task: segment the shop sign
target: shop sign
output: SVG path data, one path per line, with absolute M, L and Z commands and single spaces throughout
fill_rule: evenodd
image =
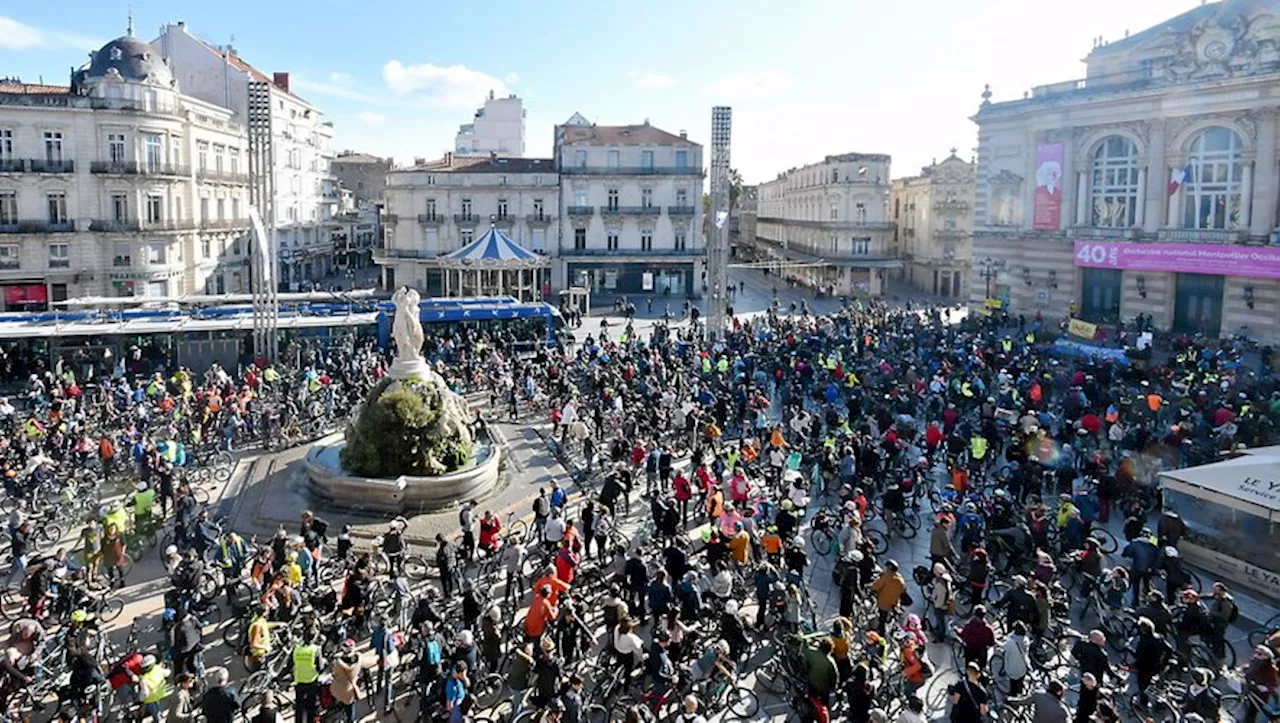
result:
M 652 291 L 654 287 L 654 275 L 650 272 L 644 272 L 642 275 L 642 289 L 646 291 Z
M 1260 591 L 1274 598 L 1280 599 L 1280 574 L 1256 566 L 1221 552 L 1195 544 L 1184 542 L 1189 561 L 1201 568 L 1214 571 L 1218 576 Z
M 1003 305 L 1003 300 L 996 298 L 989 298 L 984 301 L 984 307 L 988 309 L 1001 309 Z

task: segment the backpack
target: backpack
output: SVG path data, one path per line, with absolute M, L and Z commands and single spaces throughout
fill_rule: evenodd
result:
M 1235 624 L 1239 618 L 1240 613 L 1238 605 L 1235 604 L 1234 601 L 1228 598 L 1225 602 L 1229 606 L 1226 619 L 1229 624 Z
M 439 642 L 435 639 L 427 640 L 425 651 L 425 657 L 427 662 L 432 665 L 439 666 L 442 660 L 442 654 Z

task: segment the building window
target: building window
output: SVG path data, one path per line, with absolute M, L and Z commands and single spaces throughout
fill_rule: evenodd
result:
M 833 206 L 830 210 L 830 220 L 838 220 L 838 209 Z
M 580 189 L 575 191 L 575 206 L 581 208 L 589 206 L 589 194 L 587 190 Z
M 1205 130 L 1192 144 L 1189 158 L 1190 174 L 1185 180 L 1184 227 L 1192 229 L 1209 229 L 1226 230 L 1238 228 L 1245 221 L 1240 215 L 1243 163 L 1242 158 L 1242 142 L 1235 133 L 1225 128 L 1215 127 Z
M 546 229 L 541 228 L 537 228 L 532 230 L 531 236 L 532 240 L 531 249 L 536 252 L 545 252 L 546 248 Z
M 616 169 L 620 167 L 620 152 L 616 150 L 608 150 L 608 167 L 612 169 Z
M 236 238 L 232 245 L 232 252 L 234 256 L 241 256 L 242 252 L 242 247 L 241 238 Z
M 426 185 L 435 185 L 435 177 L 433 176 L 427 176 L 426 181 Z
M 832 183 L 839 183 L 839 169 L 832 169 Z
M 20 247 L 16 244 L 0 244 L 0 269 L 11 270 L 20 268 Z
M 225 209 L 225 199 L 219 197 L 216 201 L 217 219 L 220 220 L 226 220 Z
M 607 194 L 607 206 L 609 210 L 617 210 L 619 207 L 619 193 L 618 189 L 608 189 Z
M 654 169 L 654 155 L 652 150 L 645 150 L 641 152 L 641 169 Z
M 206 238 L 202 240 L 201 253 L 201 259 L 209 259 L 212 255 L 212 244 L 210 239 Z
M 859 224 L 864 224 L 867 220 L 867 214 L 865 204 L 861 203 L 857 203 L 855 206 L 855 221 Z
M 16 192 L 8 191 L 10 192 L 0 192 L 0 225 L 12 225 L 18 223 L 18 212 Z
M 869 238 L 852 238 L 852 250 L 855 255 L 866 255 L 870 253 L 870 247 L 871 243 Z
M 677 232 L 674 236 L 674 248 L 677 250 L 682 251 L 686 250 L 686 234 L 683 232 Z
M 463 220 L 470 220 L 472 213 L 472 203 L 470 199 L 462 199 L 461 204 L 461 213 Z
M 688 150 L 677 150 L 675 153 L 675 165 L 677 169 L 687 169 L 689 164 L 688 154 Z
M 586 150 L 577 150 L 575 153 L 575 166 L 579 168 L 585 168 L 587 165 L 587 154 Z
M 1136 144 L 1126 138 L 1117 136 L 1106 139 L 1095 153 L 1092 166 L 1091 191 L 1092 210 L 1091 225 L 1101 227 L 1130 227 L 1135 224 L 1138 192 L 1138 156 Z
M 237 220 L 241 218 L 240 213 L 240 200 L 237 198 L 233 198 L 231 202 L 231 218 Z
M 688 207 L 688 193 L 687 189 L 681 188 L 675 191 L 675 205 L 679 207 Z
M 0 161 L 10 161 L 14 159 L 13 140 L 13 134 L 12 130 L 6 129 L 0 129 Z
M 128 207 L 128 196 L 125 194 L 112 194 L 111 198 L 112 220 L 119 222 L 127 221 L 129 216 Z
M 116 242 L 113 247 L 113 267 L 128 267 L 132 265 L 131 256 L 131 246 L 126 242 Z
M 200 200 L 200 220 L 205 221 L 210 220 L 209 205 L 209 198 L 203 196 Z
M 60 132 L 44 132 L 45 156 L 47 161 L 52 162 L 61 162 L 63 157 L 63 134 Z
M 474 236 L 474 231 L 471 229 L 465 229 L 460 231 L 461 245 L 465 247 L 473 242 Z
M 146 221 L 149 223 L 156 223 L 163 220 L 163 197 L 156 195 L 148 195 L 146 201 Z
M 152 243 L 147 245 L 147 263 L 150 265 L 162 265 L 166 263 L 166 245 L 163 243 Z
M 228 147 L 228 153 L 230 173 L 234 175 L 239 173 L 240 158 L 239 157 L 239 149 L 234 147 Z
M 61 192 L 47 194 L 47 199 L 48 219 L 50 224 L 64 224 L 68 222 L 66 194 Z
M 65 243 L 54 243 L 49 245 L 49 268 L 70 268 L 69 253 L 69 245 Z
M 616 251 L 619 247 L 619 231 L 615 229 L 608 230 L 606 235 L 607 243 L 607 249 L 611 251 Z
M 224 145 L 213 145 L 214 155 L 214 168 L 215 172 L 222 173 L 224 169 L 225 155 L 226 150 Z
M 207 170 L 208 164 L 209 143 L 201 141 L 197 143 L 197 160 L 198 168 L 201 172 Z
M 544 207 L 542 199 L 533 199 L 533 210 L 535 218 L 541 221 L 544 217 Z
M 507 183 L 507 176 L 503 175 L 499 177 L 499 185 L 506 185 Z
M 430 198 L 426 200 L 426 216 L 430 219 L 434 219 L 436 216 L 436 199 Z
M 584 250 L 586 247 L 586 228 L 574 228 L 574 250 Z
M 652 251 L 653 247 L 653 234 L 651 230 L 642 230 L 640 236 L 641 249 L 645 251 Z
M 497 200 L 497 219 L 506 219 L 508 215 L 508 201 L 504 197 Z
M 652 189 L 647 189 L 642 189 L 641 205 L 645 208 L 653 208 L 653 193 Z
M 123 163 L 126 159 L 126 153 L 125 136 L 122 134 L 108 134 L 108 140 L 109 160 L 113 163 Z
M 161 137 L 157 134 L 145 134 L 144 138 L 145 158 L 148 169 L 157 169 L 163 162 L 163 145 L 161 141 Z

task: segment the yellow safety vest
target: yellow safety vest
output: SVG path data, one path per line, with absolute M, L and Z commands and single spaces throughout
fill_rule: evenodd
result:
M 127 529 L 127 514 L 123 508 L 113 511 L 104 517 L 104 531 L 112 525 L 116 526 L 117 530 L 122 533 Z
M 155 491 L 151 489 L 136 493 L 134 500 L 135 502 L 135 518 L 150 517 L 152 514 L 156 495 Z
M 292 656 L 294 685 L 313 683 L 317 681 L 319 677 L 317 666 L 320 648 L 315 645 L 302 645 L 295 647 Z
M 262 617 L 257 617 L 251 623 L 249 633 L 249 640 L 251 641 L 250 652 L 257 656 L 263 656 L 269 653 L 271 649 L 271 639 L 270 624 Z M 256 644 L 251 643 L 256 639 L 258 639 Z
M 987 440 L 983 437 L 975 437 L 971 439 L 971 455 L 976 459 L 980 459 L 984 458 L 987 450 Z
M 159 665 L 154 665 L 151 669 L 143 673 L 140 680 L 147 692 L 143 698 L 143 704 L 155 703 L 167 697 L 170 693 L 168 681 L 168 671 Z

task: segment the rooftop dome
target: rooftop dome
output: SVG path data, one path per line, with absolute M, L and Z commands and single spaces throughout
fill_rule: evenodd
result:
M 143 82 L 166 87 L 173 86 L 173 75 L 156 50 L 150 44 L 130 35 L 110 41 L 94 54 L 84 77 L 88 80 L 104 78 L 113 78 L 118 74 L 119 78 L 126 81 Z

